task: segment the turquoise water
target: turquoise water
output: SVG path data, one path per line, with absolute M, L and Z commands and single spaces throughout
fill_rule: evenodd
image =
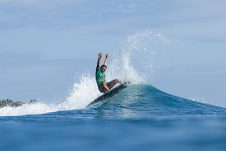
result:
M 220 150 L 224 151 L 226 147 L 226 109 L 219 107 L 192 101 L 165 93 L 148 84 L 131 85 L 124 89 L 114 96 L 102 103 L 96 104 L 88 108 L 72 110 L 68 110 L 49 113 L 36 115 L 10 116 L 0 116 L 0 150 L 24 151 L 25 150 L 33 151 L 66 150 L 111 150 L 160 150 L 185 151 L 196 150 L 215 151 Z

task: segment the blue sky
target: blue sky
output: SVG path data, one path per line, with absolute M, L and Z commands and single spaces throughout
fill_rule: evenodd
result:
M 226 106 L 226 95 L 223 91 L 226 87 L 225 73 L 224 69 L 226 64 L 225 58 L 226 54 L 226 1 L 222 0 L 168 0 L 170 1 L 159 0 L 78 0 L 0 0 L 0 54 L 1 58 L 0 63 L 1 72 L 0 79 L 1 86 L 0 90 L 1 94 L 0 98 L 10 98 L 20 100 L 27 100 L 31 98 L 37 98 L 46 101 L 53 102 L 63 100 L 68 94 L 71 87 L 81 72 L 88 71 L 92 72 L 93 64 L 96 58 L 96 54 L 98 50 L 108 50 L 111 52 L 121 47 L 121 41 L 132 34 L 148 30 L 158 33 L 164 33 L 171 41 L 177 41 L 181 46 L 170 52 L 171 56 L 169 60 L 159 59 L 163 66 L 174 60 L 170 68 L 176 69 L 171 72 L 165 68 L 158 69 L 153 84 L 161 89 L 173 94 L 189 98 L 194 97 L 203 97 L 209 102 Z M 186 57 L 178 50 L 183 47 L 186 52 Z M 180 62 L 184 60 L 187 60 L 182 67 Z

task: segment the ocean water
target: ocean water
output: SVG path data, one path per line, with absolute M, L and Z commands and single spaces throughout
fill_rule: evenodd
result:
M 96 104 L 88 108 L 74 110 L 53 112 L 45 114 L 35 115 L 11 116 L 4 116 L 0 117 L 0 150 L 7 150 L 23 151 L 26 150 L 36 151 L 63 150 L 153 150 L 208 150 L 212 151 L 219 150 L 225 150 L 226 146 L 226 109 L 214 106 L 188 100 L 165 93 L 157 89 L 150 85 L 145 84 L 131 85 L 124 89 L 114 96 L 104 102 Z
M 86 151 L 95 150 L 99 151 L 102 150 L 136 150 L 187 151 L 198 151 L 202 150 L 209 151 L 224 151 L 226 148 L 226 110 L 225 108 L 193 101 L 166 93 L 151 85 L 151 81 L 145 78 L 151 79 L 156 69 L 154 63 L 149 61 L 153 61 L 156 49 L 150 49 L 146 46 L 146 42 L 155 48 L 161 48 L 164 43 L 168 41 L 163 35 L 147 32 L 130 35 L 114 59 L 113 55 L 107 76 L 109 80 L 115 78 L 119 78 L 124 81 L 131 81 L 130 85 L 112 97 L 107 99 L 103 102 L 87 107 L 87 105 L 101 95 L 98 91 L 93 73 L 87 74 L 82 74 L 80 81 L 76 81 L 73 87 L 70 91 L 70 95 L 63 102 L 56 104 L 51 104 L 42 102 L 38 102 L 33 104 L 25 104 L 19 107 L 8 107 L 0 108 L 0 151 L 35 151 L 88 150 Z M 142 63 L 140 64 L 136 61 L 143 53 Z M 143 71 L 141 76 L 139 71 Z

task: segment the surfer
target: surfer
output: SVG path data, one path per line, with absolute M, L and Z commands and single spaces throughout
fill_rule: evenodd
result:
M 121 83 L 120 80 L 116 79 L 113 80 L 109 82 L 106 82 L 105 77 L 105 71 L 107 70 L 107 66 L 109 55 L 110 57 L 109 53 L 107 53 L 105 58 L 104 63 L 101 67 L 100 65 L 100 62 L 102 57 L 102 53 L 100 52 L 98 55 L 98 59 L 96 69 L 96 81 L 98 88 L 101 93 L 105 93 L 111 90 L 117 83 Z

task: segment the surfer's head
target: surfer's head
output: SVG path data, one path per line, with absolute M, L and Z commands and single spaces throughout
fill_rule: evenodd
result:
M 107 68 L 107 66 L 106 65 L 102 65 L 100 69 L 101 69 L 101 72 L 105 72 Z

